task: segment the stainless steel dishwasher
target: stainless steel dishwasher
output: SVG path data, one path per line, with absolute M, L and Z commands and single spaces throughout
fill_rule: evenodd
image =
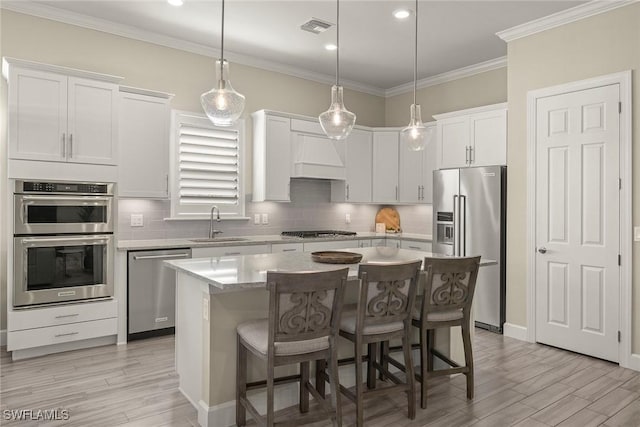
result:
M 129 340 L 174 333 L 175 329 L 175 271 L 164 266 L 162 261 L 191 258 L 191 248 L 183 248 L 175 249 L 140 251 L 129 251 L 128 256 L 128 336 Z

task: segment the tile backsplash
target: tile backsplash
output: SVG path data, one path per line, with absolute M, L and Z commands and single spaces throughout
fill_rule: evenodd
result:
M 216 229 L 223 230 L 224 236 L 251 235 L 273 235 L 285 230 L 334 229 L 356 231 L 374 231 L 375 215 L 382 205 L 371 205 L 340 203 L 331 203 L 330 198 L 330 181 L 295 179 L 291 181 L 291 203 L 265 202 L 253 203 L 249 194 L 246 206 L 246 215 L 250 220 L 229 220 L 214 224 Z M 171 216 L 169 200 L 119 199 L 118 204 L 118 222 L 117 237 L 122 240 L 135 239 L 190 238 L 208 236 L 209 220 L 165 220 Z M 431 234 L 432 210 L 431 205 L 417 206 L 401 206 L 395 206 L 400 214 L 402 231 L 413 233 Z M 130 227 L 130 214 L 144 214 L 144 227 Z M 267 213 L 269 217 L 269 225 L 254 225 L 253 218 L 256 213 Z M 346 225 L 345 216 L 348 212 L 351 217 L 351 223 Z

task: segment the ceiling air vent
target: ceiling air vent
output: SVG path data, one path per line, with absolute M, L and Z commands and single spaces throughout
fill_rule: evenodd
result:
M 301 29 L 315 34 L 319 34 L 325 31 L 334 25 L 330 23 L 316 18 L 312 18 L 300 26 Z

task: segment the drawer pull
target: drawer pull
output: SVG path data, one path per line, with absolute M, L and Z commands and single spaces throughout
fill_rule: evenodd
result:
M 160 317 L 155 319 L 155 323 L 159 323 L 168 321 L 168 317 Z
M 56 338 L 60 337 L 71 336 L 79 334 L 79 332 L 69 332 L 71 333 L 57 334 L 55 336 Z
M 409 246 L 410 249 L 421 250 L 421 248 L 416 246 Z
M 54 317 L 57 319 L 67 318 L 79 316 L 78 312 L 77 314 L 60 315 Z
M 290 249 L 283 249 L 282 252 L 293 252 L 297 250 L 298 249 L 292 248 L 288 248 Z
M 226 252 L 225 255 L 226 256 L 240 255 L 242 253 L 238 252 Z

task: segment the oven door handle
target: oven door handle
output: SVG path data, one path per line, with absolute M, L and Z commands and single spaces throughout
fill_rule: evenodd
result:
M 107 202 L 113 199 L 109 196 L 57 196 L 59 195 L 51 196 L 41 196 L 27 195 L 23 195 L 22 200 L 45 201 L 103 201 Z
M 96 236 L 88 237 L 84 236 L 82 237 L 66 237 L 54 238 L 56 237 L 48 238 L 41 237 L 35 238 L 22 238 L 21 240 L 23 244 L 34 243 L 63 243 L 67 242 L 75 244 L 81 244 L 92 245 L 105 244 L 109 242 L 111 236 Z

